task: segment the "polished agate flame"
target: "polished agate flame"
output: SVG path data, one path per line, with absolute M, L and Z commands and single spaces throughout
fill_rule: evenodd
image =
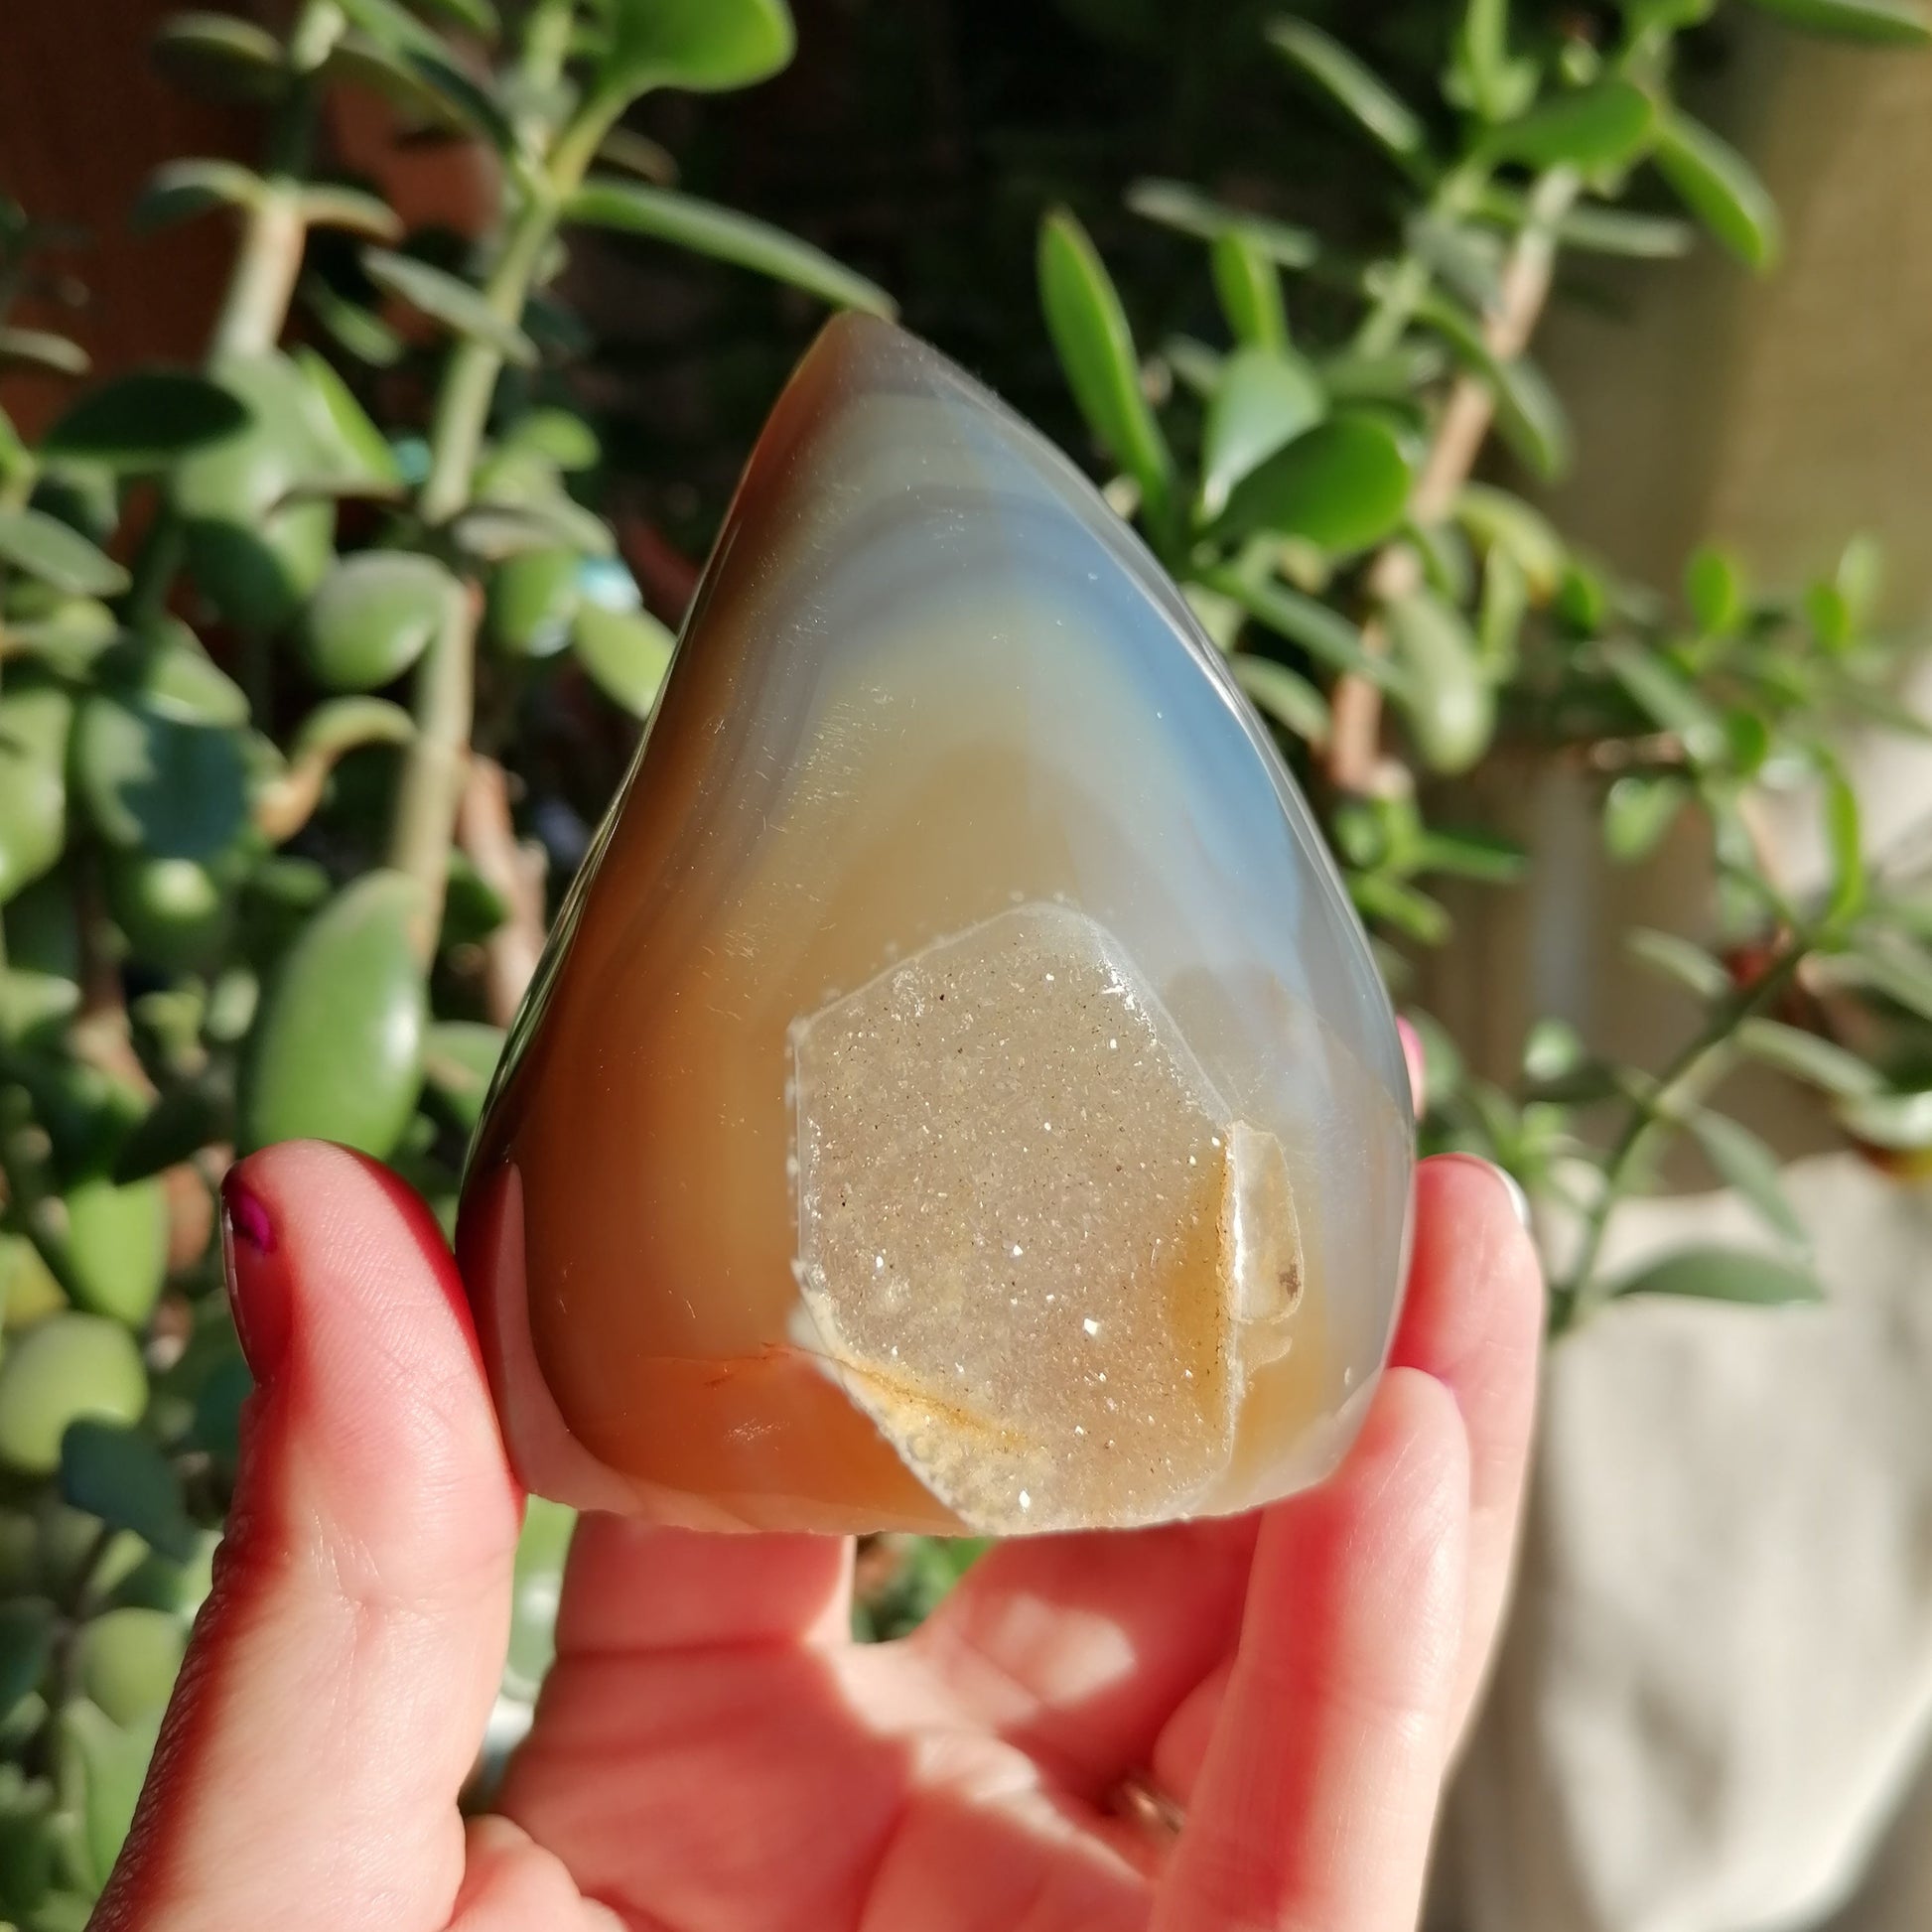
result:
M 1413 1140 L 1401 1046 L 1365 942 L 1295 786 L 1170 581 L 1085 481 L 1034 433 L 932 350 L 882 322 L 850 317 L 831 324 L 784 392 L 741 484 L 633 769 L 567 903 L 492 1094 L 467 1178 L 460 1247 L 509 1449 L 528 1485 L 560 1500 L 706 1528 L 1012 1533 L 1136 1524 L 1249 1507 L 1320 1477 L 1343 1451 L 1386 1351 L 1404 1263 Z

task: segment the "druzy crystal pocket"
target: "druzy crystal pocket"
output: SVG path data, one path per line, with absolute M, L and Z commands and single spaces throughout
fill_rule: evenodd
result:
M 1320 1476 L 1343 1449 L 1386 1350 L 1403 1265 L 1412 1146 L 1403 1062 L 1384 992 L 1303 802 L 1171 583 L 1075 470 L 941 357 L 884 323 L 834 323 L 787 387 L 746 474 L 633 771 L 562 915 L 478 1140 L 460 1243 L 511 1453 L 530 1486 L 566 1501 L 709 1527 L 1021 1531 L 1135 1524 L 1252 1506 Z

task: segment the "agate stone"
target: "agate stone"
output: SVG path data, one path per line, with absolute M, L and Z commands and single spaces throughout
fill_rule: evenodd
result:
M 1363 936 L 1295 785 L 1172 583 L 1075 469 L 940 355 L 886 323 L 847 317 L 829 326 L 782 395 L 741 484 L 633 767 L 571 894 L 498 1074 L 468 1177 L 459 1245 L 511 1456 L 538 1493 L 700 1527 L 1011 1533 L 1135 1524 L 1249 1507 L 1320 1477 L 1342 1452 L 1385 1355 L 1404 1266 L 1413 1140 L 1401 1046 Z

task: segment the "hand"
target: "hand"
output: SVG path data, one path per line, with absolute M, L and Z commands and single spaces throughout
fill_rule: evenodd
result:
M 1535 1258 L 1495 1173 L 1458 1158 L 1420 1169 L 1415 1266 L 1394 1358 L 1347 1463 L 1329 1483 L 1252 1516 L 1155 1530 L 1014 1542 L 991 1552 L 919 1633 L 890 1646 L 849 1642 L 850 1545 L 805 1537 L 715 1538 L 586 1518 L 569 1559 L 554 1670 L 495 1816 L 465 1825 L 457 1812 L 503 1660 L 519 1497 L 503 1457 L 458 1279 L 429 1214 L 392 1176 L 341 1150 L 295 1144 L 242 1163 L 228 1192 L 238 1321 L 260 1387 L 248 1409 L 236 1505 L 129 1843 L 94 1924 L 99 1932 L 1403 1932 L 1414 1923 L 1442 1777 L 1495 1634 L 1522 1482 L 1542 1308 Z M 1176 1838 L 1148 1815 L 1171 1806 L 1186 1819 Z

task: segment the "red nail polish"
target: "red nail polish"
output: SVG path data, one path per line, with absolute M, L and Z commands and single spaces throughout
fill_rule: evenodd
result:
M 291 1321 L 289 1290 L 285 1268 L 276 1257 L 277 1239 L 273 1221 L 263 1201 L 230 1171 L 222 1184 L 221 1234 L 225 1281 L 230 1310 L 244 1357 L 258 1387 L 270 1383 L 286 1351 Z

